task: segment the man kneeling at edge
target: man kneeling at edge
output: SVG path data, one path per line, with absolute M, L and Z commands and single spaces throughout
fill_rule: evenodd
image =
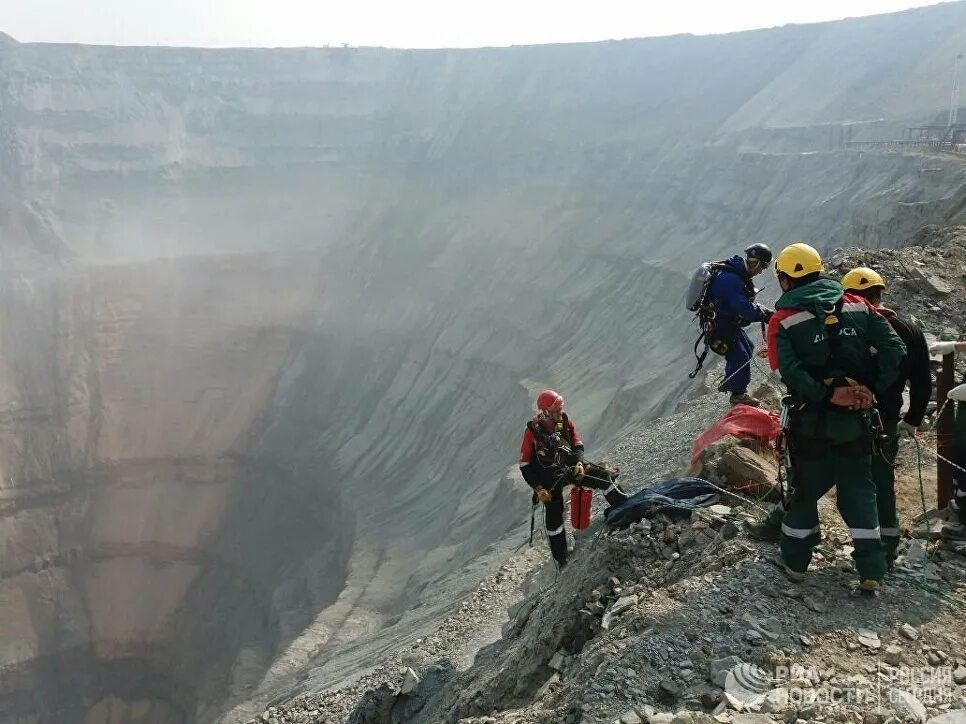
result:
M 528 422 L 522 439 L 520 453 L 520 469 L 525 480 L 534 492 L 534 500 L 544 504 L 546 530 L 551 553 L 559 567 L 566 567 L 568 550 L 564 525 L 564 508 L 563 487 L 573 484 L 603 490 L 607 502 L 612 506 L 623 503 L 628 497 L 616 482 L 619 470 L 584 461 L 584 446 L 573 422 L 565 412 L 563 397 L 553 390 L 544 390 L 537 398 L 538 414 Z

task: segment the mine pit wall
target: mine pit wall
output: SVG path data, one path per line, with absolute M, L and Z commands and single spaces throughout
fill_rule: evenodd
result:
M 244 197 L 244 214 L 212 213 L 203 197 L 187 220 L 166 205 L 172 186 L 143 186 L 137 208 L 119 199 L 92 237 L 120 239 L 135 217 L 165 220 L 135 253 L 160 252 L 163 238 L 219 238 L 222 255 L 8 276 L 4 281 L 2 315 L 5 503 L 2 594 L 11 612 L 0 632 L 10 676 L 2 716 L 59 710 L 58 716 L 133 723 L 149 701 L 159 720 L 206 721 L 253 691 L 285 691 L 309 662 L 333 680 L 372 659 L 362 642 L 411 614 L 431 618 L 441 589 L 456 596 L 472 582 L 445 579 L 524 518 L 519 485 L 510 475 L 521 415 L 542 383 L 563 388 L 595 451 L 624 429 L 671 407 L 684 391 L 693 330 L 681 323 L 679 305 L 690 263 L 734 249 L 736 240 L 806 238 L 822 246 L 899 243 L 922 224 L 961 219 L 965 167 L 954 160 L 867 153 L 780 154 L 707 147 L 674 153 L 652 167 L 634 158 L 601 155 L 561 188 L 524 184 L 516 194 L 483 177 L 443 204 L 430 176 L 409 177 L 402 201 L 395 197 L 404 180 L 383 178 L 373 199 L 325 195 L 338 181 L 319 168 Z M 297 198 L 322 231 L 320 252 L 238 253 L 264 244 L 254 218 L 288 219 L 273 204 Z M 66 206 L 81 208 L 90 200 L 77 185 L 62 188 Z M 239 172 L 219 188 L 228 196 L 258 179 Z M 309 245 L 309 231 L 300 226 L 284 237 L 296 247 Z M 323 224 L 327 217 L 343 219 L 337 233 Z M 626 184 L 604 175 L 617 164 Z
M 120 49 L 4 44 L 0 49 L 0 428 L 0 667 L 0 721 L 211 722 L 224 703 L 287 692 L 311 667 L 319 688 L 372 662 L 371 637 L 387 648 L 409 631 L 406 615 L 427 621 L 474 583 L 454 576 L 498 537 L 524 520 L 526 493 L 512 473 L 522 418 L 542 384 L 562 388 L 593 452 L 639 422 L 672 407 L 686 390 L 693 338 L 680 304 L 691 267 L 755 241 L 882 246 L 904 243 L 923 223 L 962 223 L 966 168 L 957 158 L 828 149 L 828 124 L 887 115 L 892 126 L 927 121 L 945 103 L 948 49 L 961 44 L 965 4 L 922 10 L 914 34 L 902 18 L 873 20 L 883 53 L 867 53 L 850 68 L 859 83 L 830 83 L 825 61 L 856 47 L 850 33 L 823 24 L 717 37 L 474 51 Z
M 484 274 L 469 290 L 445 274 L 412 281 L 389 266 L 376 270 L 368 286 L 346 273 L 347 256 L 238 254 L 37 272 L 10 271 L 0 287 L 0 387 L 6 400 L 0 456 L 3 472 L 0 640 L 4 641 L 0 721 L 115 723 L 212 721 L 226 703 L 245 698 L 268 672 L 284 677 L 312 658 L 324 663 L 375 632 L 413 614 L 427 620 L 474 583 L 469 576 L 451 578 L 523 519 L 525 497 L 512 477 L 521 411 L 530 407 L 532 372 L 553 375 L 544 365 L 584 371 L 569 383 L 576 394 L 597 385 L 613 395 L 621 380 L 666 364 L 678 354 L 668 349 L 624 370 L 619 362 L 651 327 L 670 333 L 671 321 L 644 316 L 649 290 L 675 289 L 679 280 L 643 263 L 629 271 L 613 260 L 588 261 L 558 305 L 538 305 L 523 318 L 509 293 L 519 280 Z M 589 419 L 599 399 L 574 406 Z M 553 262 L 562 276 L 574 274 L 566 260 Z M 627 414 L 649 414 L 652 399 Z M 612 350 L 599 360 L 594 348 Z
M 327 496 L 328 471 L 295 470 L 284 460 L 258 456 L 259 416 L 275 392 L 278 375 L 302 345 L 319 295 L 319 271 L 312 258 L 233 257 L 71 270 L 31 278 L 6 276 L 0 287 L 0 397 L 4 402 L 0 428 L 0 641 L 0 721 L 162 724 L 211 720 L 209 708 L 256 681 L 281 640 L 294 635 L 312 614 L 338 597 L 353 527 L 337 496 Z

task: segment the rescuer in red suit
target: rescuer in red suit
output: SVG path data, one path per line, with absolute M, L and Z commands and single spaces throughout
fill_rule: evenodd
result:
M 565 567 L 567 560 L 567 546 L 563 515 L 564 507 L 563 486 L 575 484 L 604 491 L 605 498 L 612 507 L 624 502 L 628 496 L 615 481 L 619 473 L 617 469 L 584 461 L 584 446 L 573 422 L 564 411 L 564 398 L 554 390 L 544 390 L 537 398 L 538 414 L 528 422 L 521 442 L 520 467 L 524 479 L 534 491 L 534 498 L 544 504 L 546 531 L 551 552 L 559 567 Z

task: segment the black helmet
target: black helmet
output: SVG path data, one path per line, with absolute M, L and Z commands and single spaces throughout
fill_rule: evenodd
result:
M 745 249 L 745 255 L 747 259 L 752 259 L 761 261 L 764 264 L 769 264 L 773 257 L 772 253 L 768 246 L 762 243 L 755 243 Z

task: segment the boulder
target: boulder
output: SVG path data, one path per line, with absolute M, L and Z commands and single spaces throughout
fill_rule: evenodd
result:
M 935 276 L 924 273 L 919 269 L 915 267 L 911 269 L 911 275 L 921 282 L 926 291 L 930 296 L 937 297 L 945 297 L 952 293 L 952 288 L 944 281 Z
M 737 445 L 727 449 L 722 455 L 718 462 L 718 468 L 730 484 L 740 484 L 749 482 L 760 483 L 771 483 L 777 479 L 777 469 L 774 464 L 745 447 Z
M 611 608 L 609 612 L 613 615 L 619 614 L 637 605 L 638 601 L 638 596 L 635 594 L 626 596 L 618 598 Z
M 905 691 L 896 689 L 892 689 L 889 694 L 889 699 L 892 705 L 894 712 L 901 718 L 908 719 L 925 724 L 928 717 L 927 711 L 925 707 L 912 693 Z
M 966 710 L 959 710 L 957 711 L 951 711 L 932 718 L 928 720 L 927 724 L 966 724 Z
M 563 670 L 566 660 L 566 653 L 559 649 L 551 658 L 548 663 L 548 667 L 553 670 L 559 672 Z
M 400 688 L 400 693 L 408 695 L 413 693 L 419 685 L 419 679 L 415 672 L 412 668 L 407 668 L 404 675 L 402 684 Z
M 735 667 L 743 663 L 741 659 L 735 656 L 730 656 L 710 661 L 709 680 L 717 686 L 724 688 L 726 682 L 728 673 Z

